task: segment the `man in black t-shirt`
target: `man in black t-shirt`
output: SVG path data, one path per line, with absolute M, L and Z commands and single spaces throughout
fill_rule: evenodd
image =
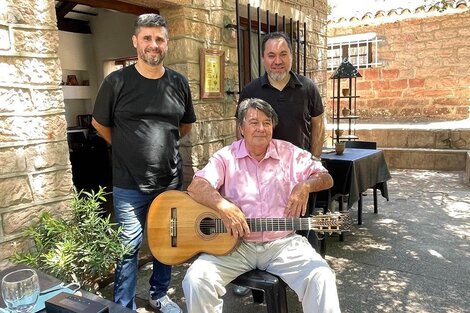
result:
M 180 74 L 164 66 L 163 61 L 168 49 L 168 30 L 164 18 L 156 14 L 145 14 L 138 17 L 135 26 L 135 31 L 132 40 L 138 56 L 137 63 L 114 72 L 107 76 L 102 83 L 96 99 L 92 123 L 102 137 L 112 146 L 113 166 L 113 200 L 115 217 L 122 228 L 121 237 L 124 243 L 129 245 L 134 249 L 118 263 L 115 274 L 114 295 L 115 302 L 132 309 L 136 309 L 135 300 L 138 265 L 138 252 L 142 242 L 148 208 L 153 199 L 163 191 L 171 189 L 182 189 L 182 159 L 179 152 L 180 139 L 188 133 L 196 119 L 192 103 L 191 94 L 187 80 Z M 164 313 L 178 313 L 183 311 L 166 295 L 171 279 L 171 267 L 154 260 L 153 265 L 153 273 L 150 282 L 149 304 Z

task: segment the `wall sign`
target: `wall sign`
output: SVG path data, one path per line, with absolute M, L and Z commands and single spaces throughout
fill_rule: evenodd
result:
M 220 50 L 208 49 L 200 49 L 200 59 L 201 65 L 200 70 L 201 76 L 201 80 L 200 84 L 201 88 L 201 98 L 205 99 L 212 98 L 224 98 L 224 51 Z

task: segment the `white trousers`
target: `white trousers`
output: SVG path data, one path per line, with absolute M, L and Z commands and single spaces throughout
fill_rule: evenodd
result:
M 252 243 L 244 242 L 231 253 L 224 256 L 216 256 L 202 253 L 190 266 L 183 281 L 183 287 L 188 313 L 222 313 L 223 302 L 221 298 L 226 292 L 225 286 L 241 274 L 256 268 L 267 271 L 280 277 L 297 295 L 302 304 L 304 313 L 339 313 L 340 309 L 336 286 L 335 275 L 326 262 L 311 246 L 305 237 L 295 234 L 266 243 Z

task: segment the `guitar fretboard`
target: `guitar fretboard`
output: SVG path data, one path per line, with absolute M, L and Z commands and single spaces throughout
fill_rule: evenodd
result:
M 248 218 L 247 221 L 249 227 L 252 232 L 277 231 L 309 230 L 323 231 L 334 230 L 339 230 L 339 225 L 343 223 L 340 216 L 339 220 L 320 215 L 319 217 L 305 218 Z M 221 219 L 206 219 L 202 221 L 200 226 L 203 233 L 209 234 L 210 233 L 225 233 L 227 230 Z

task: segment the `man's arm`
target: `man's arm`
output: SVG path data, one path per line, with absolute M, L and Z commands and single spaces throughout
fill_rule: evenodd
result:
M 323 114 L 320 115 L 315 117 L 311 117 L 311 152 L 315 157 L 319 158 L 321 154 L 323 146 L 325 135 L 325 130 L 324 125 Z
M 307 203 L 310 193 L 319 191 L 331 188 L 333 185 L 333 180 L 330 174 L 326 172 L 320 172 L 311 176 L 306 180 L 297 184 L 293 189 L 289 197 L 286 209 L 286 213 L 288 217 L 297 217 L 305 215 L 307 207 Z
M 209 182 L 203 178 L 199 177 L 195 177 L 187 189 L 188 193 L 195 201 L 204 205 L 214 210 L 219 213 L 224 224 L 228 232 L 234 236 L 241 237 L 250 232 L 243 212 L 233 203 L 223 198 L 219 192 L 211 186 Z
M 191 130 L 192 128 L 192 124 L 182 123 L 181 123 L 179 127 L 180 134 L 180 138 L 182 138 L 188 134 Z
M 92 119 L 92 124 L 97 131 L 104 140 L 109 144 L 113 143 L 112 142 L 112 128 L 110 127 L 104 126 L 99 123 L 93 118 Z

